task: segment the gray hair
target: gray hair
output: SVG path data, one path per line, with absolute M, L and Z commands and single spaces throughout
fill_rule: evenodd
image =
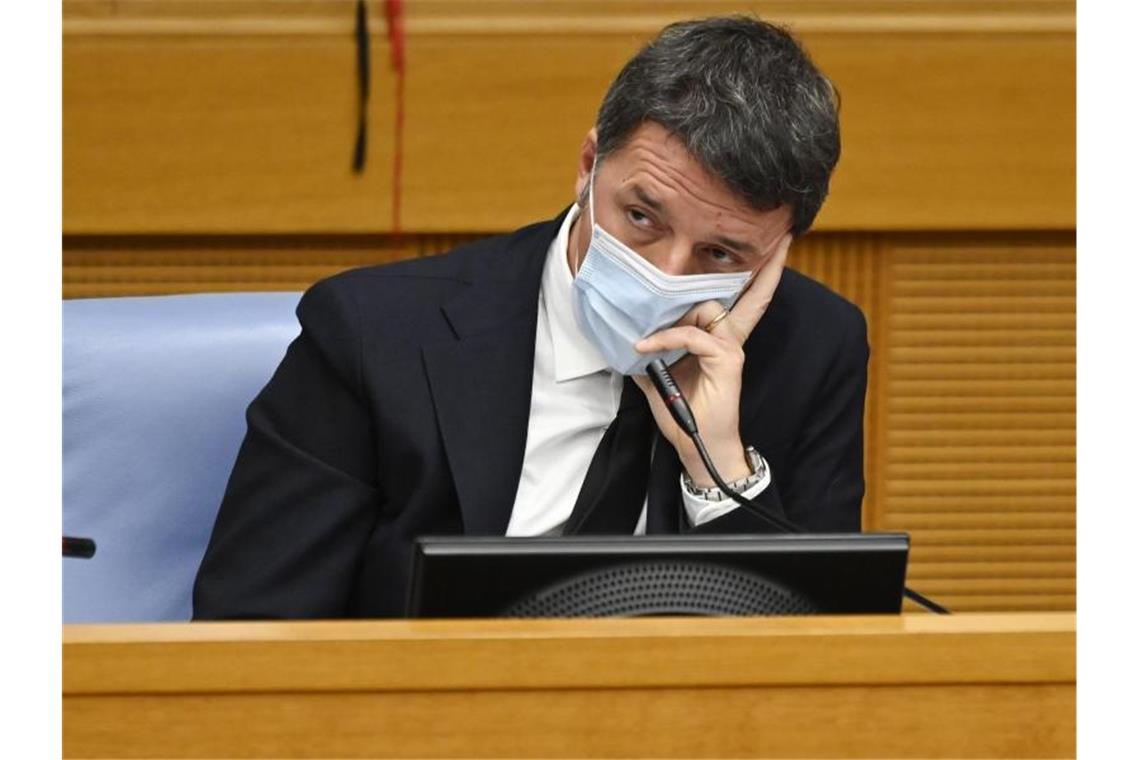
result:
M 809 229 L 827 194 L 830 175 L 839 157 L 838 94 L 832 83 L 816 68 L 798 42 L 784 29 L 743 15 L 673 23 L 666 28 L 623 67 L 603 99 L 597 119 L 598 158 L 621 148 L 637 128 L 646 121 L 656 122 L 681 139 L 689 152 L 710 172 L 757 210 L 769 210 L 788 204 L 793 212 L 792 234 L 799 236 Z

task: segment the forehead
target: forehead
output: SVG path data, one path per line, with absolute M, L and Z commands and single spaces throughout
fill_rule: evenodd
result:
M 672 214 L 694 213 L 703 219 L 762 229 L 779 227 L 781 233 L 791 226 L 791 209 L 785 206 L 769 211 L 756 210 L 721 180 L 712 174 L 687 150 L 682 141 L 659 124 L 648 122 L 639 127 L 619 149 L 606 156 L 600 165 L 599 174 L 616 190 L 658 201 L 666 212 Z

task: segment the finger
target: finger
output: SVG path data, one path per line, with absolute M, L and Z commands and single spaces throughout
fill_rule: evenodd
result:
M 667 328 L 651 335 L 634 345 L 635 349 L 642 353 L 653 353 L 678 349 L 683 349 L 699 358 L 725 358 L 740 352 L 740 346 L 710 334 L 695 326 L 689 325 Z
M 737 336 L 745 339 L 760 320 L 768 307 L 781 278 L 792 240 L 791 233 L 787 233 L 780 241 L 771 257 L 761 268 L 751 284 L 744 292 L 733 307 L 730 319 Z
M 672 327 L 691 325 L 704 330 L 727 310 L 719 301 L 711 300 L 697 304 L 690 308 Z
M 723 339 L 729 339 L 738 344 L 743 344 L 743 338 L 738 337 L 734 328 L 730 321 L 731 317 L 731 310 L 722 306 L 713 318 L 698 326 L 707 333 Z

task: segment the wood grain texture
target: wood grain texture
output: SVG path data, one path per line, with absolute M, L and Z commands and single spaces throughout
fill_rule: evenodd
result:
M 1073 618 L 1071 612 L 995 615 L 842 616 L 838 617 L 443 621 L 439 620 L 111 625 L 74 625 L 65 627 L 65 694 L 124 693 L 162 693 L 171 691 L 350 690 L 509 688 L 647 687 L 770 684 L 885 684 L 1058 682 L 1073 679 L 1073 664 L 1065 655 L 1071 645 Z M 584 670 L 559 660 L 559 649 L 569 645 L 594 667 Z M 959 658 L 922 657 L 924 651 L 963 648 Z M 680 639 L 691 656 L 670 660 L 664 656 Z
M 63 246 L 63 298 L 78 298 L 210 292 L 271 291 L 303 291 L 318 280 L 347 269 L 380 264 L 445 252 L 481 236 L 456 235 L 222 236 L 65 236 Z
M 511 691 L 221 695 L 73 697 L 64 701 L 64 721 L 76 729 L 64 732 L 64 757 L 275 757 L 394 757 L 583 758 L 587 757 L 956 758 L 1064 758 L 1075 753 L 1075 689 L 1060 685 L 824 687 L 581 690 L 545 692 Z M 831 728 L 819 730 L 822 715 Z
M 924 0 L 916 4 L 913 0 L 537 0 L 412 0 L 404 3 L 405 24 L 416 34 L 454 34 L 517 33 L 529 31 L 624 34 L 650 34 L 672 20 L 730 13 L 758 13 L 777 22 L 818 31 L 860 34 L 872 28 L 888 33 L 917 31 L 935 33 L 1031 31 L 1040 32 L 1072 32 L 1076 27 L 1072 0 Z M 352 9 L 357 0 L 64 0 L 65 34 L 132 33 L 147 34 L 156 29 L 184 33 L 206 29 L 243 33 L 289 34 L 298 32 L 335 35 L 343 32 L 345 12 Z
M 1066 757 L 1075 750 L 1075 617 L 1070 614 L 1036 614 L 782 619 L 529 621 L 416 621 L 337 623 L 243 623 L 64 627 L 64 757 L 392 757 L 655 756 L 668 757 Z M 829 731 L 818 731 L 820 715 L 828 716 Z
M 1075 14 L 1072 2 L 811 2 L 797 3 L 688 2 L 672 3 L 407 2 L 407 104 L 402 229 L 413 232 L 501 232 L 555 213 L 572 193 L 575 155 L 607 86 L 626 59 L 663 24 L 680 18 L 749 10 L 790 25 L 841 90 L 844 153 L 818 226 L 827 230 L 996 229 L 1071 229 L 1075 224 Z M 73 0 L 64 4 L 63 86 L 64 224 L 65 233 L 382 233 L 392 231 L 393 79 L 383 19 L 374 17 L 369 166 L 357 177 L 348 169 L 357 125 L 351 3 L 238 0 L 218 2 L 114 2 Z
M 368 171 L 355 176 L 350 169 L 357 124 L 352 38 L 307 37 L 263 39 L 196 34 L 185 36 L 65 36 L 63 55 L 63 160 L 64 232 L 171 232 L 219 233 L 291 230 L 304 233 L 385 231 L 390 198 L 391 150 L 382 146 L 392 118 L 392 99 L 386 95 L 371 99 L 372 142 Z M 379 92 L 391 92 L 390 74 L 377 65 L 374 86 Z
M 1076 395 L 1075 250 L 1065 240 L 1026 240 L 999 245 L 976 239 L 938 245 L 897 239 L 889 246 L 885 298 L 892 306 L 884 337 L 889 375 L 877 425 L 887 438 L 881 461 L 884 488 L 875 507 L 877 527 L 909 531 L 913 541 L 909 577 L 915 586 L 957 609 L 1075 609 L 1076 453 Z

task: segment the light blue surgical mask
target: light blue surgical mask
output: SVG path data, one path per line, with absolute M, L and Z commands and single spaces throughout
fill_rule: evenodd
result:
M 658 357 L 671 364 L 686 354 L 683 349 L 651 354 L 640 354 L 633 346 L 642 339 L 673 325 L 694 306 L 705 301 L 717 301 L 729 309 L 751 278 L 752 272 L 688 275 L 671 275 L 663 272 L 598 225 L 594 213 L 593 170 L 589 185 L 589 208 L 592 233 L 589 247 L 573 282 L 572 302 L 577 324 L 613 370 L 623 375 L 645 374 L 649 363 Z

